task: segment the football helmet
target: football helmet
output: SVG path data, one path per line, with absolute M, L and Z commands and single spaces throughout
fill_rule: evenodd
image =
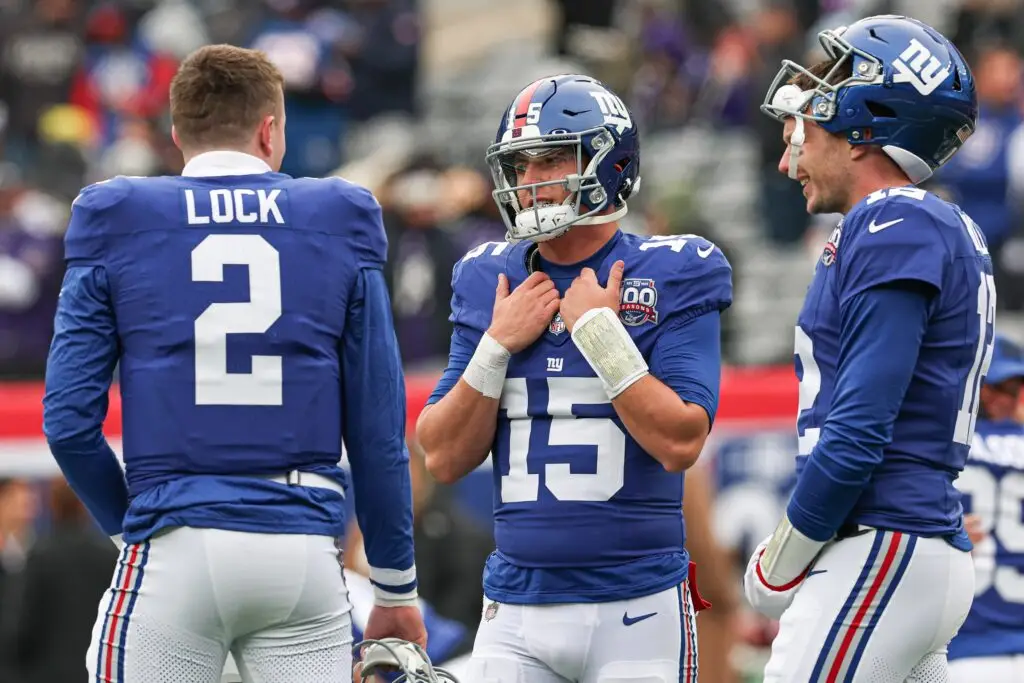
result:
M 512 242 L 527 240 L 539 242 L 561 236 L 572 226 L 609 223 L 620 219 L 627 211 L 626 201 L 639 188 L 639 135 L 631 113 L 621 99 L 599 81 L 585 75 L 558 75 L 537 80 L 521 90 L 504 113 L 493 144 L 488 147 L 486 157 L 495 187 L 492 193 L 507 228 L 506 239 Z M 575 172 L 559 178 L 523 184 L 518 173 L 524 161 L 548 155 L 570 155 L 575 158 Z M 559 205 L 538 201 L 537 189 L 551 185 L 562 185 L 570 194 Z M 532 192 L 532 200 L 527 207 L 520 203 L 520 194 L 524 192 Z
M 397 673 L 397 677 L 391 683 L 459 683 L 454 676 L 442 668 L 433 666 L 423 648 L 417 644 L 397 638 L 386 638 L 378 640 L 370 639 L 364 640 L 354 646 L 354 653 L 362 653 L 362 668 L 359 683 L 370 680 L 374 674 L 381 674 L 390 677 Z
M 978 104 L 974 80 L 967 63 L 956 47 L 936 30 L 916 19 L 894 15 L 871 16 L 845 27 L 819 32 L 818 40 L 833 65 L 829 73 L 816 77 L 808 68 L 786 59 L 769 89 L 760 110 L 781 121 L 788 117 L 796 117 L 794 157 L 798 154 L 803 135 L 803 120 L 812 120 L 830 133 L 844 134 L 851 144 L 879 145 L 915 185 L 927 179 L 955 153 L 976 129 Z M 813 89 L 804 91 L 789 82 L 800 75 L 814 84 Z M 795 178 L 796 164 L 790 163 L 790 174 Z M 851 74 L 833 84 L 838 74 Z

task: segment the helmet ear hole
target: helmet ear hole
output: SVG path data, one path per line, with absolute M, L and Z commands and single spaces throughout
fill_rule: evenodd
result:
M 869 112 L 876 118 L 896 118 L 897 116 L 895 111 L 887 105 L 872 101 L 867 101 L 865 104 Z

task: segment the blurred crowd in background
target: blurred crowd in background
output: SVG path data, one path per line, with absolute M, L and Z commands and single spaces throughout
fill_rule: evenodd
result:
M 83 185 L 114 176 L 178 173 L 183 163 L 169 136 L 168 85 L 181 58 L 204 43 L 225 42 L 263 49 L 286 76 L 287 152 L 283 172 L 303 176 L 340 175 L 373 188 L 383 206 L 391 246 L 387 273 L 400 345 L 409 373 L 437 373 L 447 359 L 451 265 L 473 245 L 504 238 L 483 156 L 507 104 L 524 85 L 547 74 L 583 71 L 607 82 L 630 105 L 641 130 L 643 189 L 631 202 L 623 229 L 647 233 L 699 233 L 720 244 L 735 268 L 736 301 L 724 318 L 724 357 L 732 366 L 791 363 L 793 322 L 824 238 L 838 216 L 807 217 L 799 186 L 775 170 L 783 149 L 780 126 L 757 111 L 783 57 L 809 64 L 821 58 L 815 33 L 876 13 L 908 14 L 931 24 L 952 38 L 974 68 L 981 108 L 978 130 L 952 162 L 926 186 L 959 202 L 986 234 L 996 265 L 1002 333 L 1024 332 L 1024 9 L 1018 0 L 479 0 L 0 0 L 0 380 L 40 380 L 43 374 L 63 267 L 62 239 L 72 201 Z M 0 681 L 84 681 L 54 668 L 61 657 L 41 654 L 60 645 L 77 666 L 94 617 L 98 591 L 107 584 L 114 555 L 61 480 L 41 484 L 0 479 L 0 587 Z M 424 591 L 443 611 L 473 627 L 479 607 L 479 570 L 490 544 L 487 522 L 462 514 L 446 492 L 425 482 L 417 522 L 422 566 L 434 564 L 435 586 Z M 793 459 L 787 436 L 778 451 Z

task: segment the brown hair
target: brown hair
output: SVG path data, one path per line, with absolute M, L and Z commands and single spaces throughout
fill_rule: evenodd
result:
M 240 145 L 246 143 L 265 116 L 278 113 L 283 77 L 277 68 L 263 52 L 229 45 L 209 45 L 196 50 L 182 62 L 172 82 L 170 92 L 171 118 L 180 143 L 187 147 L 204 147 L 220 144 Z
M 824 80 L 836 64 L 836 60 L 827 60 L 818 63 L 807 69 L 814 77 Z M 852 60 L 847 59 L 840 67 L 838 71 L 829 80 L 830 84 L 834 85 L 852 76 Z M 805 74 L 799 73 L 789 80 L 790 83 L 798 86 L 801 90 L 806 91 L 815 89 L 818 85 L 814 81 Z

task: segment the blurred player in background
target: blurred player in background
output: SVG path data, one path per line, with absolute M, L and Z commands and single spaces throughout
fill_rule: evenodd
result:
M 618 223 L 639 183 L 639 136 L 631 115 L 617 95 L 587 76 L 563 75 L 540 79 L 522 90 L 507 109 L 487 157 L 495 184 L 494 196 L 507 226 L 509 242 L 484 244 L 470 251 L 454 268 L 451 320 L 454 324 L 449 365 L 416 425 L 429 471 L 442 482 L 452 482 L 473 471 L 493 451 L 496 552 L 488 559 L 484 576 L 485 607 L 467 679 L 507 683 L 627 681 L 695 681 L 697 676 L 695 611 L 703 606 L 689 572 L 682 515 L 683 473 L 697 461 L 716 413 L 720 375 L 720 312 L 732 303 L 731 267 L 716 246 L 697 236 L 647 237 L 620 232 Z
M 965 504 L 975 545 L 973 554 L 976 576 L 975 599 L 967 619 L 949 646 L 950 680 L 956 683 L 1007 683 L 1024 680 L 1024 516 L 1024 426 L 1016 415 L 1024 376 L 1024 350 L 1004 336 L 995 340 L 991 364 L 980 394 L 980 407 L 968 463 L 957 482 L 957 488 L 967 496 Z
M 52 451 L 70 484 L 108 534 L 125 542 L 110 591 L 101 601 L 87 664 L 91 676 L 103 681 L 219 681 L 229 649 L 246 681 L 328 683 L 350 680 L 352 632 L 336 540 L 344 535 L 347 475 L 338 465 L 343 437 L 346 444 L 377 604 L 365 630 L 367 637 L 397 636 L 423 643 L 425 635 L 417 602 L 408 457 L 404 442 L 405 402 L 403 378 L 382 270 L 386 248 L 380 208 L 369 191 L 338 179 L 293 179 L 278 172 L 285 149 L 282 76 L 262 53 L 228 46 L 208 46 L 184 60 L 171 87 L 172 134 L 186 161 L 182 177 L 118 178 L 85 188 L 75 201 L 66 238 L 66 268 L 46 377 L 44 428 Z M 101 433 L 114 366 L 120 367 L 125 473 Z
M 800 379 L 798 480 L 781 523 L 750 559 L 745 580 L 747 598 L 762 612 L 782 619 L 765 672 L 765 681 L 946 681 L 946 647 L 968 613 L 973 593 L 974 575 L 960 498 L 952 483 L 967 461 L 982 384 L 992 351 L 995 303 L 991 260 L 980 230 L 959 208 L 915 187 L 955 153 L 976 127 L 977 100 L 971 72 L 957 49 L 938 32 L 912 19 L 887 14 L 818 34 L 828 60 L 808 69 L 786 60 L 761 108 L 784 124 L 785 150 L 778 169 L 803 185 L 809 213 L 844 213 L 818 261 L 796 329 L 796 369 Z

